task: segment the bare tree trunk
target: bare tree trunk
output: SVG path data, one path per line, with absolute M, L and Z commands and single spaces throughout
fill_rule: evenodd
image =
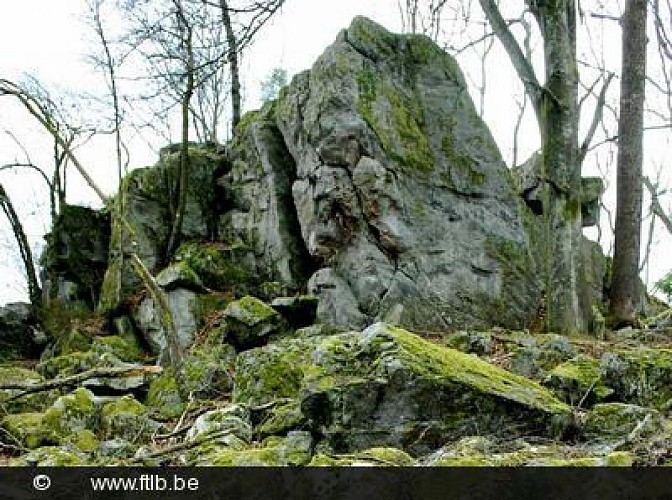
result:
M 101 15 L 101 7 L 104 0 L 93 0 L 89 6 L 93 18 L 94 28 L 100 40 L 105 56 L 103 63 L 107 75 L 110 94 L 112 98 L 114 122 L 115 149 L 117 168 L 117 173 L 119 189 L 121 190 L 124 171 L 122 152 L 121 121 L 122 123 L 121 109 L 118 90 L 117 88 L 116 65 L 110 49 L 110 45 L 106 36 Z M 121 264 L 119 266 L 119 275 L 116 281 L 117 285 L 115 292 L 115 301 L 119 302 L 121 293 L 121 275 L 123 268 L 123 261 L 124 257 L 123 246 L 124 235 L 122 226 L 120 234 L 119 243 L 117 250 Z M 117 202 L 118 206 L 116 208 L 120 214 L 124 212 L 124 198 L 119 196 Z
M 539 83 L 531 63 L 515 39 L 494 0 L 479 0 L 482 8 L 505 49 L 533 104 L 541 135 L 542 148 L 543 214 L 544 238 L 541 256 L 541 265 L 545 288 L 546 329 L 566 333 L 581 331 L 587 328 L 590 306 L 582 308 L 580 302 L 582 273 L 579 268 L 581 239 L 581 169 L 578 144 L 578 71 L 576 61 L 576 6 L 574 0 L 557 0 L 542 2 L 527 0 L 528 7 L 535 17 L 544 39 L 545 82 L 543 86 Z
M 583 274 L 579 268 L 580 262 L 582 237 L 581 198 L 581 168 L 579 157 L 578 125 L 579 121 L 578 98 L 578 71 L 576 61 L 576 19 L 575 2 L 571 0 L 559 0 L 555 2 L 546 2 L 533 11 L 537 19 L 544 38 L 544 53 L 546 82 L 541 97 L 542 176 L 546 178 L 544 219 L 547 242 L 544 260 L 547 296 L 547 329 L 570 333 L 587 329 L 587 316 L 585 312 L 590 306 L 582 308 L 580 303 Z
M 647 21 L 647 0 L 627 0 L 622 22 L 622 68 L 619 125 L 618 131 L 619 143 L 617 166 L 617 208 L 615 232 L 615 248 L 613 264 L 610 310 L 616 325 L 634 325 L 642 304 L 640 304 L 639 269 L 642 211 L 643 112 L 644 108 L 646 69 Z
M 186 200 L 188 192 L 189 166 L 189 118 L 191 106 L 191 101 L 195 88 L 195 67 L 192 29 L 182 10 L 178 8 L 178 16 L 185 36 L 184 40 L 187 57 L 186 66 L 186 82 L 181 101 L 181 141 L 179 170 L 177 184 L 177 203 L 171 231 L 166 250 L 166 259 L 169 259 L 176 249 L 180 242 L 183 220 L 186 208 Z
M 42 302 L 42 293 L 35 270 L 33 258 L 29 243 L 21 222 L 3 186 L 0 183 L 0 206 L 10 222 L 11 228 L 18 245 L 23 265 L 25 269 L 29 291 L 29 298 L 34 312 L 39 312 Z
M 220 0 L 220 4 L 222 19 L 225 29 L 228 48 L 228 57 L 231 74 L 232 121 L 232 128 L 234 133 L 237 125 L 240 121 L 241 117 L 241 102 L 240 79 L 238 55 L 238 45 L 232 24 L 228 4 L 226 0 Z

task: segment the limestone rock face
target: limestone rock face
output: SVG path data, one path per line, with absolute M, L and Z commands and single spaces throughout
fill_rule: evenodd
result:
M 179 288 L 165 293 L 166 297 L 173 316 L 178 335 L 180 345 L 185 348 L 191 346 L 197 327 L 195 314 L 196 302 L 196 293 L 187 289 Z M 161 309 L 152 298 L 145 298 L 139 306 L 136 315 L 137 324 L 146 341 L 155 353 L 160 354 L 161 360 L 165 361 L 167 354 L 167 343 L 164 329 L 161 319 Z
M 488 130 L 475 111 L 462 74 L 455 61 L 423 35 L 394 35 L 368 19 L 357 17 L 317 61 L 311 70 L 297 76 L 275 104 L 275 120 L 297 169 L 292 192 L 303 241 L 318 270 L 311 277 L 308 291 L 319 296 L 318 320 L 360 328 L 377 318 L 424 330 L 492 325 L 522 327 L 536 311 L 541 292 L 523 216 L 527 210 L 514 188 L 512 179 Z
M 252 248 L 257 263 L 256 274 L 267 281 L 278 281 L 296 290 L 307 280 L 311 265 L 309 256 L 303 243 L 292 196 L 292 185 L 296 174 L 295 161 L 287 150 L 280 133 L 273 121 L 273 114 L 269 108 L 258 112 L 253 112 L 247 115 L 239 127 L 230 148 L 231 170 L 218 181 L 226 193 L 226 205 L 228 210 L 221 219 L 220 230 L 226 240 L 236 245 Z
M 169 236 L 172 223 L 170 212 L 171 188 L 174 184 L 179 160 L 179 151 L 171 145 L 161 151 L 158 166 L 134 170 L 125 177 L 115 202 L 112 220 L 112 232 L 110 244 L 110 259 L 103 283 L 99 305 L 100 312 L 108 313 L 138 291 L 140 281 L 132 268 L 130 258 L 122 259 L 122 252 L 128 254 L 134 250 L 152 273 L 159 271 Z M 223 157 L 218 151 L 207 146 L 191 146 L 189 150 L 190 158 L 188 192 L 182 230 L 184 240 L 195 239 L 210 240 L 216 237 L 218 210 L 216 198 L 216 179 L 223 168 Z M 122 224 L 122 217 L 126 219 L 132 228 L 134 237 L 129 237 L 129 229 Z

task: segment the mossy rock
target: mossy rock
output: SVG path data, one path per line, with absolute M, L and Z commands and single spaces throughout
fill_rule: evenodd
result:
M 524 345 L 514 350 L 511 355 L 511 371 L 520 375 L 537 380 L 544 378 L 552 370 L 560 364 L 576 356 L 577 352 L 567 338 L 559 335 L 551 334 L 543 334 L 525 339 Z
M 256 427 L 256 431 L 263 437 L 271 435 L 281 435 L 293 429 L 302 428 L 306 420 L 301 410 L 300 402 L 296 400 L 287 400 L 262 411 L 258 417 L 259 423 Z
M 161 417 L 166 419 L 177 418 L 183 413 L 186 408 L 186 402 L 182 401 L 177 390 L 177 384 L 171 370 L 165 370 L 162 374 L 154 379 L 150 384 L 145 403 L 150 409 L 158 413 Z
M 76 352 L 83 352 L 89 350 L 93 340 L 91 334 L 76 326 L 75 326 L 58 336 L 51 350 L 53 356 L 67 355 Z
M 23 391 L 20 390 L 8 390 L 0 390 L 0 403 L 4 412 L 11 413 L 39 412 L 43 411 L 55 401 L 58 396 L 56 391 L 45 391 L 27 395 L 11 401 L 6 401 Z M 44 381 L 43 377 L 35 371 L 18 366 L 0 366 L 0 385 L 7 384 L 20 384 L 25 385 L 38 384 Z
M 92 453 L 98 450 L 100 443 L 99 439 L 93 431 L 89 429 L 84 429 L 74 433 L 66 438 L 65 443 L 70 445 L 84 453 Z
M 234 404 L 217 410 L 213 410 L 203 414 L 198 417 L 187 434 L 186 438 L 193 441 L 215 433 L 229 433 L 246 443 L 250 443 L 252 439 L 253 430 L 250 420 L 249 410 L 239 405 Z
M 60 397 L 43 413 L 25 413 L 8 415 L 3 418 L 1 425 L 9 435 L 14 437 L 27 448 L 34 448 L 44 445 L 72 442 L 83 431 L 93 429 L 97 421 L 97 411 L 92 393 L 86 389 L 80 388 L 71 393 Z
M 296 466 L 307 465 L 311 458 L 312 438 L 309 432 L 294 431 L 289 433 L 285 438 L 276 437 L 268 440 L 256 447 L 243 450 L 235 450 L 224 447 L 215 448 L 205 454 L 199 453 L 193 465 L 201 465 L 235 467 Z
M 156 277 L 156 282 L 167 291 L 174 290 L 178 288 L 184 288 L 199 292 L 204 290 L 201 280 L 195 271 L 191 268 L 187 262 L 182 261 L 171 265 L 159 272 Z
M 338 467 L 343 466 L 375 466 L 380 467 L 384 466 L 401 467 L 412 466 L 417 461 L 405 452 L 395 448 L 377 447 L 350 454 L 328 454 L 322 453 L 316 454 L 308 465 L 313 466 Z
M 630 453 L 625 451 L 615 451 L 602 456 L 579 457 L 571 458 L 555 458 L 541 459 L 530 463 L 527 465 L 553 467 L 632 467 L 634 459 Z
M 189 242 L 181 245 L 176 252 L 174 260 L 177 264 L 185 266 L 196 275 L 204 286 L 210 289 L 222 291 L 230 291 L 237 294 L 247 293 L 258 284 L 254 264 L 250 259 L 250 249 L 242 244 L 229 245 L 222 243 L 209 243 Z
M 0 426 L 8 437 L 9 442 L 15 441 L 15 444 L 31 449 L 46 445 L 59 444 L 59 438 L 54 430 L 44 424 L 44 414 L 40 413 L 20 413 L 5 416 L 0 423 Z
M 658 409 L 665 411 L 672 408 L 672 349 L 658 349 L 643 347 L 633 349 L 624 349 L 606 353 L 601 357 L 601 369 L 604 374 L 605 383 L 615 391 L 614 398 L 620 401 Z
M 492 353 L 494 346 L 492 335 L 486 332 L 472 332 L 462 331 L 451 335 L 447 340 L 447 346 L 465 353 L 476 354 L 480 356 Z
M 101 356 L 106 353 L 112 354 L 117 358 L 122 361 L 131 363 L 143 361 L 147 355 L 136 338 L 132 341 L 117 335 L 112 335 L 108 336 L 99 336 L 94 338 L 91 348 L 91 351 Z
M 54 403 L 44 414 L 43 421 L 43 425 L 54 431 L 57 435 L 63 439 L 69 435 L 85 429 L 92 429 L 96 424 L 98 416 L 94 396 L 92 392 L 84 388 L 79 388 L 74 391 L 57 399 Z
M 583 436 L 590 441 L 613 444 L 618 443 L 624 443 L 630 440 L 640 440 L 662 432 L 665 424 L 662 415 L 656 410 L 629 404 L 619 403 L 596 404 L 586 416 L 582 429 Z
M 100 421 L 101 432 L 104 439 L 119 438 L 127 440 L 133 443 L 141 443 L 145 441 L 153 435 L 159 430 L 160 425 L 152 420 L 148 416 L 148 409 L 141 403 L 131 396 L 125 396 L 115 401 L 110 402 L 102 406 Z
M 414 453 L 426 452 L 476 427 L 480 430 L 514 428 L 519 432 L 536 432 L 545 435 L 558 435 L 571 423 L 571 409 L 537 384 L 507 372 L 469 355 L 428 342 L 409 332 L 377 323 L 362 333 L 353 332 L 329 336 L 282 340 L 261 348 L 241 353 L 236 360 L 236 377 L 233 400 L 256 407 L 284 399 L 298 399 L 309 427 L 324 435 L 338 454 L 379 446 L 405 448 Z
M 64 376 L 71 375 L 92 369 L 100 364 L 100 356 L 91 351 L 77 352 L 61 356 L 53 357 L 39 363 L 35 369 L 46 378 L 50 379 L 59 376 Z
M 289 330 L 289 326 L 278 311 L 257 298 L 250 296 L 246 296 L 238 300 L 230 303 L 224 312 L 224 318 L 226 322 L 227 338 L 226 340 L 238 348 L 243 349 L 260 346 L 267 342 L 269 338 L 278 337 Z
M 213 346 L 201 346 L 190 349 L 183 362 L 183 370 L 188 392 L 197 400 L 221 399 L 226 397 L 231 393 L 233 384 L 233 366 L 236 353 L 232 346 L 224 344 Z M 145 404 L 164 418 L 175 418 L 180 416 L 186 407 L 185 403 L 180 399 L 175 381 L 171 370 L 169 368 L 150 382 Z
M 581 403 L 585 408 L 595 403 L 606 400 L 614 394 L 614 390 L 607 383 L 599 360 L 585 355 L 579 355 L 555 367 L 542 383 L 553 390 L 561 399 L 574 406 Z
M 86 465 L 86 456 L 73 450 L 68 447 L 45 446 L 34 450 L 20 457 L 11 460 L 9 465 L 24 467 L 28 466 L 49 467 L 78 466 Z

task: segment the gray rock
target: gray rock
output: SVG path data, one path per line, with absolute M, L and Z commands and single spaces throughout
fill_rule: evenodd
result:
M 85 207 L 73 205 L 64 205 L 53 224 L 51 232 L 44 237 L 47 243 L 40 259 L 44 301 L 48 305 L 51 301 L 58 300 L 62 306 L 75 307 L 83 305 L 91 310 L 95 307 L 99 297 L 104 275 L 108 264 L 108 254 L 110 239 L 110 219 L 109 212 L 105 210 L 95 210 Z
M 357 17 L 308 71 L 297 76 L 276 104 L 276 123 L 296 164 L 296 176 L 292 190 L 303 241 L 319 269 L 311 278 L 308 291 L 319 296 L 318 320 L 358 328 L 382 318 L 413 329 L 438 330 L 447 328 L 491 326 L 493 322 L 508 327 L 523 327 L 536 311 L 540 290 L 529 240 L 523 222 L 524 208 L 490 133 L 477 114 L 467 92 L 465 81 L 455 61 L 423 36 L 395 36 L 369 20 Z
M 192 345 L 197 327 L 197 322 L 195 310 L 196 306 L 196 293 L 190 290 L 179 288 L 165 293 L 173 316 L 173 320 L 178 333 L 178 337 L 181 347 L 186 348 Z M 164 329 L 161 319 L 162 311 L 153 299 L 148 297 L 141 302 L 135 314 L 138 326 L 145 339 L 154 352 L 159 355 L 160 360 L 167 359 L 167 346 Z
M 168 291 L 171 291 L 180 288 L 191 290 L 202 293 L 205 289 L 198 275 L 184 263 L 177 263 L 162 270 L 156 277 L 156 283 Z
M 266 342 L 272 337 L 276 337 L 287 331 L 290 327 L 277 311 L 257 298 L 249 296 L 245 296 L 239 300 L 231 302 L 225 310 L 223 315 L 226 322 L 227 340 L 240 349 L 245 349 L 261 345 Z
M 38 357 L 40 348 L 43 346 L 43 339 L 36 334 L 31 315 L 31 308 L 29 304 L 23 303 L 10 303 L 0 307 L 0 360 L 7 360 L 31 358 Z
M 226 191 L 231 208 L 221 220 L 220 231 L 230 243 L 249 245 L 255 250 L 257 268 L 256 273 L 267 281 L 278 281 L 296 290 L 304 283 L 309 274 L 310 260 L 302 240 L 292 196 L 291 186 L 295 176 L 295 162 L 287 150 L 280 133 L 270 118 L 268 108 L 258 112 L 252 112 L 245 117 L 230 148 L 232 160 L 231 171 L 218 181 Z
M 304 428 L 324 437 L 335 452 L 342 453 L 380 446 L 402 447 L 413 454 L 426 453 L 449 441 L 477 431 L 484 433 L 511 429 L 511 433 L 539 432 L 546 435 L 561 431 L 570 419 L 571 409 L 538 385 L 464 353 L 436 345 L 406 331 L 377 323 L 361 333 L 351 332 L 326 336 L 285 339 L 238 354 L 235 367 L 236 379 L 232 400 L 240 404 L 260 407 L 286 400 L 300 401 L 300 414 L 286 414 L 292 422 L 305 421 Z
M 121 251 L 125 255 L 135 252 L 151 272 L 157 272 L 163 259 L 172 224 L 169 182 L 174 179 L 179 159 L 179 153 L 177 147 L 171 146 L 161 150 L 158 164 L 154 167 L 133 170 L 124 179 L 112 211 L 112 231 L 110 245 L 109 265 L 106 271 L 98 307 L 101 312 L 107 313 L 112 311 L 138 291 L 141 283 L 128 257 L 122 258 Z M 190 162 L 188 192 L 182 230 L 183 239 L 211 240 L 217 236 L 218 204 L 216 200 L 218 193 L 215 179 L 220 176 L 224 168 L 223 157 L 219 151 L 207 145 L 189 145 Z M 129 231 L 121 222 L 123 216 L 133 229 L 133 239 L 129 235 Z M 121 204 L 124 214 L 118 213 Z

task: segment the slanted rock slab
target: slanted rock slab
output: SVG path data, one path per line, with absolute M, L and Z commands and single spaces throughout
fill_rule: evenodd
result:
M 265 347 L 244 352 L 237 357 L 234 401 L 254 405 L 263 405 L 283 398 L 298 399 L 307 425 L 326 439 L 335 452 L 340 453 L 380 446 L 396 447 L 418 454 L 437 448 L 448 440 L 479 432 L 508 430 L 513 433 L 529 432 L 558 437 L 572 422 L 571 409 L 538 384 L 500 369 L 475 357 L 431 343 L 407 331 L 380 323 L 360 332 L 352 332 L 328 336 L 281 340 Z

